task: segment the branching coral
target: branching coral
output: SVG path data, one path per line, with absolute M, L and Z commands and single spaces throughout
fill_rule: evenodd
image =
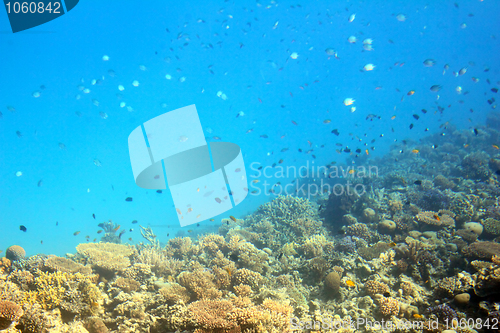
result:
M 35 277 L 34 284 L 35 290 L 24 293 L 24 298 L 22 301 L 23 304 L 31 304 L 38 303 L 45 309 L 51 309 L 59 305 L 63 299 L 66 292 L 71 289 L 77 289 L 81 291 L 83 300 L 89 304 L 95 303 L 101 296 L 99 290 L 92 281 L 95 277 L 89 276 L 85 276 L 79 273 L 74 274 L 62 272 L 56 272 L 52 273 L 46 272 L 39 272 L 39 276 Z
M 190 299 L 189 293 L 188 293 L 187 289 L 180 285 L 176 283 L 169 283 L 163 287 L 159 290 L 159 293 L 164 297 L 166 302 L 169 304 L 174 304 L 178 302 L 188 303 Z
M 159 277 L 177 276 L 185 267 L 186 261 L 172 258 L 166 250 L 162 250 L 154 247 L 149 246 L 143 248 L 139 250 L 139 253 L 136 259 L 136 263 L 145 264 L 149 266 L 151 271 L 152 271 Z
M 285 303 L 279 303 L 269 299 L 264 300 L 262 304 L 257 306 L 251 302 L 249 298 L 243 297 L 235 297 L 230 299 L 202 300 L 191 303 L 188 307 L 189 314 L 192 321 L 200 329 L 196 332 L 239 332 L 243 330 L 249 331 L 274 333 L 283 332 L 291 332 L 290 327 L 290 320 L 293 310 L 291 306 Z
M 390 292 L 390 289 L 385 283 L 373 280 L 366 281 L 364 286 L 368 294 L 373 297 L 376 294 L 381 294 L 383 295 Z
M 183 272 L 178 276 L 179 284 L 186 288 L 190 291 L 195 295 L 197 299 L 215 299 L 221 297 L 222 293 L 219 289 L 215 282 L 217 280 L 211 270 L 205 269 L 200 269 L 193 272 Z
M 189 260 L 189 259 L 198 255 L 200 250 L 199 251 L 199 246 L 193 244 L 191 238 L 187 237 L 178 237 L 170 239 L 165 249 L 166 253 L 167 253 L 174 258 L 179 259 L 185 259 Z
M 279 196 L 271 202 L 261 205 L 257 211 L 246 219 L 244 224 L 249 230 L 260 234 L 258 241 L 262 246 L 277 250 L 283 244 L 298 239 L 310 237 L 311 235 L 325 233 L 322 223 L 318 218 L 316 210 L 311 202 L 306 199 L 290 196 Z

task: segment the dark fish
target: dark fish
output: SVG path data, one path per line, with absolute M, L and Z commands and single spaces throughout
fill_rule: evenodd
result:
M 355 152 L 357 153 L 361 153 L 361 149 L 358 148 L 358 150 L 357 148 Z
M 23 136 L 21 132 L 20 131 L 16 131 L 16 135 L 20 138 Z
M 499 92 L 498 91 L 498 89 L 496 88 L 492 88 L 491 91 L 495 93 Z
M 381 117 L 377 115 L 373 114 L 369 114 L 365 119 L 366 120 L 370 119 L 368 120 L 373 121 L 373 119 L 381 119 Z
M 422 181 L 420 180 L 418 180 L 413 183 L 416 185 L 421 185 L 422 183 Z
M 260 170 L 264 167 L 261 166 L 257 169 Z
M 92 214 L 92 216 L 95 220 L 96 218 L 95 214 Z
M 441 90 L 442 88 L 442 86 L 440 85 L 434 85 L 430 87 L 430 90 L 434 92 L 437 92 Z
M 411 125 L 410 123 L 409 129 L 411 130 L 414 126 L 413 122 Z
M 343 151 L 347 153 L 350 153 L 351 151 L 347 146 Z
M 496 169 L 495 174 L 500 176 L 500 169 L 498 170 L 497 171 Z
M 337 136 L 339 136 L 340 133 L 339 133 L 338 129 L 335 129 L 330 132 L 334 134 Z
M 40 179 L 37 184 L 38 187 L 41 187 L 43 185 L 43 181 L 44 180 Z
M 479 132 L 478 131 L 475 127 L 474 130 L 473 130 L 475 135 L 477 136 Z
M 428 112 L 426 109 L 422 109 L 421 112 L 425 114 Z
M 283 152 L 285 152 L 289 150 L 288 148 L 284 148 L 280 151 Z
M 136 220 L 134 220 L 133 219 L 132 224 L 136 224 L 139 222 Z
M 155 192 L 161 194 L 162 192 L 162 190 L 158 190 Z
M 415 114 L 413 114 L 413 117 L 417 120 L 419 120 L 419 115 Z
M 299 125 L 294 121 L 293 120 L 291 121 L 293 125 Z
M 268 138 L 268 135 L 264 134 L 259 136 L 262 138 Z
M 24 232 L 28 231 L 27 230 L 27 229 L 24 225 L 20 225 L 19 229 Z
M 131 197 L 127 197 L 125 200 L 125 201 L 130 202 L 134 201 L 133 200 L 133 198 Z
M 58 226 L 58 221 L 56 221 L 56 226 Z
M 278 255 L 277 260 L 280 260 L 283 256 L 283 252 L 282 252 Z

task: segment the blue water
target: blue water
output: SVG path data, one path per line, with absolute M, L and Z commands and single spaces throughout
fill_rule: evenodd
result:
M 138 2 L 82 1 L 69 13 L 44 25 L 16 34 L 11 32 L 5 11 L 0 10 L 0 112 L 0 161 L 0 249 L 16 244 L 23 246 L 29 254 L 46 253 L 62 255 L 73 251 L 77 244 L 99 237 L 97 224 L 111 219 L 127 231 L 122 240 L 132 243 L 142 241 L 138 225 L 151 226 L 163 243 L 180 231 L 169 190 L 158 193 L 135 186 L 128 153 L 127 138 L 131 131 L 142 123 L 160 114 L 195 103 L 207 136 L 218 136 L 241 147 L 249 176 L 257 174 L 249 165 L 258 161 L 263 167 L 283 160 L 282 166 L 324 165 L 333 161 L 346 166 L 346 159 L 367 165 L 387 153 L 390 145 L 406 139 L 416 140 L 440 130 L 439 126 L 448 121 L 460 128 L 480 127 L 491 108 L 487 101 L 491 88 L 498 86 L 500 50 L 498 16 L 499 2 L 487 1 L 425 2 L 307 2 L 179 2 L 149 1 L 144 5 Z M 221 218 L 231 215 L 239 217 L 251 212 L 273 195 L 251 196 L 237 207 L 214 220 L 181 229 L 185 235 L 217 230 Z M 338 153 L 336 143 L 347 144 L 354 154 Z M 364 51 L 362 40 L 373 38 L 373 51 Z M 355 99 L 355 113 L 342 103 L 348 97 Z M 424 67 L 423 61 L 430 58 L 437 62 L 433 67 Z M 376 66 L 372 72 L 361 71 L 369 62 Z M 335 49 L 339 59 L 325 53 L 328 48 Z M 438 93 L 428 89 L 437 83 L 443 87 Z M 132 113 L 119 106 L 122 101 L 133 108 Z M 466 67 L 466 74 L 456 77 L 452 74 Z M 228 95 L 227 101 L 217 97 L 218 90 Z M 368 114 L 377 114 L 382 119 L 366 120 Z M 87 95 L 79 90 L 79 84 L 91 90 Z M 91 85 L 92 79 L 104 79 L 100 85 Z M 349 35 L 357 38 L 355 45 L 347 42 Z M 404 23 L 395 18 L 399 13 L 406 16 Z M 361 148 L 360 158 L 354 157 L 356 148 Z M 270 183 L 290 181 L 270 178 Z M 32 97 L 33 91 L 40 91 L 40 98 Z M 107 120 L 100 117 L 99 112 L 108 113 Z M 19 225 L 27 226 L 27 232 L 19 231 Z M 462 95 L 456 92 L 456 86 L 462 86 Z M 131 85 L 134 80 L 140 81 L 138 88 Z M 14 106 L 16 113 L 9 111 L 6 106 Z M 120 84 L 126 88 L 122 93 L 117 89 Z M 444 64 L 451 66 L 443 75 Z M 96 158 L 103 166 L 93 165 Z M 330 132 L 339 129 L 339 137 Z M 124 201 L 129 196 L 134 198 L 133 202 Z M 295 51 L 298 59 L 290 58 Z M 236 117 L 241 110 L 246 115 Z M 347 20 L 356 13 L 354 21 Z

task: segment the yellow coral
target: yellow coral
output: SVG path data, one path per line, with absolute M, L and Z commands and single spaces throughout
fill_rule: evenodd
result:
M 102 269 L 114 272 L 125 269 L 126 267 L 130 266 L 130 261 L 128 257 L 136 252 L 135 248 L 126 245 L 110 243 L 85 243 L 77 245 L 77 252 L 87 257 L 90 264 Z
M 60 304 L 67 289 L 71 288 L 69 284 L 76 283 L 81 290 L 84 298 L 84 301 L 91 305 L 96 302 L 101 296 L 99 289 L 91 282 L 93 278 L 92 276 L 85 276 L 80 273 L 73 274 L 64 272 L 56 272 L 52 273 L 44 272 L 39 272 L 40 275 L 36 277 L 34 282 L 36 290 L 24 293 L 24 297 L 21 303 L 33 305 L 35 303 L 39 303 L 43 309 L 52 309 Z

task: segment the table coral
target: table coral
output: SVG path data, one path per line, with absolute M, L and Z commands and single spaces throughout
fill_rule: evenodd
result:
M 85 266 L 66 258 L 54 256 L 50 256 L 45 260 L 44 264 L 47 269 L 52 272 L 58 271 L 70 273 L 75 273 L 90 274 L 93 272 L 89 266 Z
M 481 242 L 475 242 L 466 247 L 462 249 L 462 253 L 468 257 L 484 259 L 491 260 L 493 256 L 500 256 L 500 243 L 498 243 L 487 241 Z
M 416 217 L 417 221 L 422 222 L 428 225 L 437 226 L 447 227 L 450 226 L 455 226 L 455 222 L 453 218 L 447 214 L 431 211 L 425 211 L 418 213 Z
M 124 269 L 130 265 L 129 255 L 130 256 L 136 253 L 135 248 L 130 246 L 112 243 L 84 243 L 77 246 L 77 252 L 87 258 L 88 263 L 100 269 L 113 274 Z

